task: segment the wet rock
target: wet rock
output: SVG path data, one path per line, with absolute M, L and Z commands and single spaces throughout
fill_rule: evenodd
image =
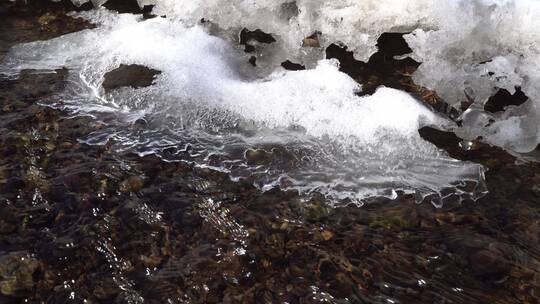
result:
M 272 152 L 269 152 L 262 149 L 250 149 L 245 152 L 245 157 L 249 165 L 269 165 L 271 162 L 272 164 L 273 156 Z
M 256 60 L 257 62 L 257 58 L 255 56 L 251 56 L 248 61 L 253 67 L 256 67 L 257 65 Z
M 479 141 L 474 141 L 474 149 L 463 149 L 462 140 L 453 133 L 442 131 L 429 127 L 424 127 L 419 130 L 420 137 L 432 143 L 438 147 L 448 152 L 451 157 L 461 160 L 470 160 L 481 163 L 491 168 L 495 168 L 507 164 L 515 163 L 514 162 L 516 158 L 505 151 L 501 148 L 484 144 Z
M 307 47 L 318 48 L 321 46 L 320 43 L 320 39 L 321 33 L 319 32 L 314 32 L 314 33 L 307 37 L 303 39 L 302 44 L 303 47 Z
M 140 257 L 141 262 L 147 267 L 152 268 L 154 268 L 160 265 L 163 259 L 163 257 L 159 255 L 155 254 L 157 255 L 146 256 L 142 255 Z
M 309 204 L 305 207 L 304 216 L 307 220 L 314 221 L 319 221 L 324 218 L 328 216 L 330 212 L 329 207 L 325 205 L 326 204 L 320 201 L 313 201 L 315 202 Z
M 128 87 L 137 88 L 146 87 L 152 85 L 157 75 L 161 74 L 160 71 L 143 66 L 139 65 L 126 65 L 122 64 L 120 67 L 105 74 L 104 81 L 102 85 L 106 92 L 123 87 Z
M 83 19 L 70 17 L 66 13 L 70 11 L 91 9 L 93 5 L 89 4 L 77 9 L 70 1 L 59 1 L 61 2 L 31 0 L 25 1 L 19 0 L 14 2 L 8 1 L 2 1 L 0 4 L 0 34 L 0 62 L 4 53 L 13 45 L 17 43 L 49 39 L 88 28 L 92 28 L 94 26 Z
M 145 6 L 144 8 L 140 8 L 136 0 L 131 1 L 121 0 L 108 0 L 103 6 L 110 10 L 114 10 L 120 13 L 143 14 L 145 18 L 156 17 L 151 15 L 151 13 L 153 6 Z
M 26 252 L 13 252 L 0 257 L 0 293 L 7 296 L 14 296 L 16 297 L 24 295 L 28 291 L 32 290 L 36 283 L 33 277 L 34 273 L 40 268 L 40 263 Z
M 403 37 L 404 33 L 383 33 L 378 40 L 377 45 L 379 51 L 371 56 L 367 63 L 355 59 L 353 51 L 348 51 L 347 46 L 340 44 L 330 44 L 325 51 L 328 59 L 332 58 L 337 59 L 340 63 L 340 70 L 362 84 L 362 91 L 359 95 L 364 95 L 373 94 L 380 85 L 406 91 L 414 95 L 437 111 L 448 115 L 452 118 L 458 117 L 460 112 L 458 111 L 443 100 L 435 92 L 415 84 L 412 78 L 413 73 L 417 70 L 420 64 L 409 57 L 403 58 L 395 56 L 402 56 L 411 52 L 410 48 Z
M 518 106 L 526 102 L 529 98 L 522 92 L 520 87 L 516 87 L 516 91 L 513 95 L 508 91 L 504 89 L 500 89 L 496 94 L 489 98 L 489 99 L 484 106 L 485 110 L 492 113 L 505 111 L 508 106 Z
M 300 64 L 294 63 L 288 60 L 282 63 L 281 62 L 281 66 L 287 70 L 296 71 L 301 70 L 305 70 L 306 68 L 305 66 Z
M 421 221 L 420 220 L 418 212 L 414 209 L 406 209 L 398 209 L 390 210 L 385 212 L 379 216 L 375 217 L 373 221 L 369 225 L 370 228 L 382 228 L 394 230 L 399 231 L 403 229 L 409 229 L 414 228 L 419 226 Z
M 52 290 L 54 287 L 55 280 L 57 276 L 53 271 L 49 270 L 45 270 L 39 281 L 36 286 L 38 290 Z
M 269 236 L 268 236 L 265 242 L 266 251 L 265 251 L 270 257 L 277 258 L 284 256 L 285 252 L 285 239 L 283 235 L 281 234 L 273 234 Z
M 41 74 L 34 70 L 23 70 L 20 75 L 20 81 L 12 82 L 11 88 L 18 98 L 20 98 L 24 101 L 28 101 L 33 103 L 36 99 L 45 98 L 64 88 L 65 80 L 68 74 L 68 69 L 58 69 L 53 73 L 49 73 Z M 22 101 L 12 103 L 12 111 L 23 106 Z
M 123 181 L 119 184 L 119 190 L 124 193 L 129 192 L 136 192 L 140 190 L 144 186 L 144 182 L 141 177 L 137 176 L 130 176 L 129 178 Z
M 511 269 L 511 265 L 500 252 L 491 250 L 480 250 L 471 254 L 469 258 L 470 266 L 472 271 L 475 276 L 482 277 L 491 277 L 495 276 L 497 280 L 502 276 L 507 275 Z
M 403 37 L 404 33 L 389 32 L 381 34 L 377 41 L 377 46 L 380 53 L 384 54 L 388 58 L 396 56 L 400 56 L 412 53 L 413 52 Z
M 261 44 L 270 44 L 276 42 L 275 38 L 270 34 L 266 33 L 259 29 L 253 31 L 247 30 L 249 29 L 243 28 L 239 35 L 239 43 L 245 46 L 245 52 L 248 53 L 254 52 L 256 48 L 255 46 L 260 43 Z

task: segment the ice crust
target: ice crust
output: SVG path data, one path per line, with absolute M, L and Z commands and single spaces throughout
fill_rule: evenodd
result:
M 116 129 L 103 136 L 144 152 L 188 143 L 199 146 L 193 160 L 200 165 L 208 165 L 229 171 L 233 177 L 247 177 L 246 171 L 261 178 L 255 181 L 264 189 L 273 185 L 296 188 L 306 192 L 318 191 L 338 199 L 362 200 L 374 196 L 394 196 L 396 190 L 417 194 L 420 199 L 431 194 L 440 198 L 453 194 L 477 197 L 482 194 L 483 170 L 481 166 L 452 159 L 419 136 L 418 129 L 422 126 L 450 127 L 452 123 L 424 106 L 408 94 L 390 88 L 381 88 L 372 96 L 358 97 L 361 86 L 348 76 L 340 72 L 336 60 L 320 60 L 314 69 L 293 72 L 279 69 L 262 79 L 246 73 L 248 67 L 239 50 L 226 40 L 209 34 L 206 28 L 173 18 L 156 18 L 143 21 L 141 16 L 112 13 L 104 8 L 76 15 L 97 23 L 99 27 L 50 40 L 18 45 L 13 48 L 0 68 L 0 73 L 15 76 L 23 69 L 51 70 L 67 66 L 71 71 L 70 87 L 60 96 L 64 106 L 76 111 L 99 116 L 100 111 L 118 114 Z M 101 88 L 105 73 L 121 64 L 140 64 L 163 72 L 152 87 L 141 89 L 124 89 L 106 95 Z M 270 144 L 283 145 L 299 158 L 299 165 L 287 168 L 260 166 L 250 167 L 229 148 L 245 149 Z M 149 125 L 145 132 L 130 131 L 129 124 L 142 116 L 149 121 L 160 121 L 168 126 L 167 132 L 158 131 L 163 127 Z M 477 182 L 479 187 L 468 193 L 457 185 L 465 181 Z M 216 155 L 221 155 L 223 160 L 214 162 Z

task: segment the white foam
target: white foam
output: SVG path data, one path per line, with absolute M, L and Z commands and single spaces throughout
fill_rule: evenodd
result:
M 72 85 L 63 96 L 63 102 L 78 111 L 93 111 L 105 109 L 130 112 L 136 110 L 148 115 L 160 115 L 161 119 L 182 121 L 182 126 L 192 128 L 190 136 L 198 129 L 196 136 L 207 151 L 224 149 L 220 147 L 230 138 L 239 138 L 237 133 L 229 131 L 239 126 L 251 125 L 257 135 L 245 140 L 243 146 L 267 144 L 279 136 L 286 146 L 310 150 L 313 157 L 308 163 L 287 172 L 274 168 L 265 169 L 266 183 L 273 183 L 286 174 L 293 180 L 294 186 L 307 192 L 315 190 L 340 198 L 349 197 L 361 199 L 374 195 L 386 195 L 390 190 L 417 191 L 422 195 L 437 193 L 460 180 L 481 181 L 483 172 L 480 166 L 454 160 L 419 137 L 417 130 L 424 125 L 442 126 L 451 123 L 435 114 L 406 93 L 382 87 L 372 96 L 360 97 L 355 94 L 362 88 L 353 79 L 338 71 L 337 62 L 330 60 L 319 61 L 315 69 L 294 72 L 279 70 L 262 79 L 253 79 L 253 75 L 246 75 L 247 64 L 239 59 L 241 53 L 225 40 L 209 35 L 201 26 L 186 26 L 182 20 L 159 18 L 141 21 L 139 17 L 131 15 L 119 15 L 103 9 L 81 15 L 100 24 L 98 28 L 67 35 L 52 40 L 19 45 L 12 49 L 0 71 L 12 75 L 25 68 L 52 69 L 66 66 L 72 70 Z M 105 94 L 100 88 L 105 73 L 122 64 L 140 64 L 162 71 L 154 86 L 139 90 L 126 89 L 112 94 Z M 184 142 L 188 137 L 169 139 L 152 138 L 139 141 L 128 135 L 117 140 L 144 142 Z M 286 131 L 292 127 L 303 129 L 302 133 Z M 218 136 L 209 135 L 208 131 L 217 132 Z

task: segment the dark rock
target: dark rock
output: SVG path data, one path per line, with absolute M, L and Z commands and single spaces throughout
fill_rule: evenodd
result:
M 305 66 L 300 64 L 294 63 L 289 60 L 286 61 L 281 63 L 281 66 L 287 70 L 296 71 L 301 70 L 305 70 L 306 68 Z
M 131 1 L 121 0 L 108 0 L 103 6 L 110 10 L 114 10 L 120 13 L 143 14 L 145 20 L 146 19 L 157 17 L 151 14 L 153 6 L 146 6 L 141 9 L 138 4 L 135 0 Z
M 500 166 L 506 164 L 510 164 L 514 162 L 516 158 L 499 147 L 484 144 L 479 141 L 474 141 L 474 149 L 466 150 L 460 147 L 462 140 L 452 132 L 447 132 L 428 127 L 424 127 L 419 130 L 420 137 L 432 143 L 438 147 L 448 152 L 451 157 L 461 160 L 472 160 L 483 164 L 491 168 Z
M 492 113 L 505 111 L 508 106 L 518 106 L 524 103 L 529 99 L 521 89 L 520 87 L 516 87 L 516 91 L 514 94 L 510 94 L 510 92 L 504 89 L 500 89 L 496 94 L 489 98 L 489 99 L 484 106 L 485 110 Z
M 379 52 L 383 54 L 388 57 L 403 55 L 407 54 L 412 53 L 412 49 L 408 45 L 406 41 L 403 37 L 404 33 L 396 33 L 389 32 L 381 34 L 377 41 L 377 45 L 379 49 Z
M 257 66 L 256 62 L 257 58 L 255 56 L 251 56 L 249 59 L 249 63 L 253 66 L 255 67 Z
M 377 45 L 379 51 L 372 55 L 367 63 L 355 59 L 353 52 L 347 50 L 347 46 L 340 44 L 331 44 L 326 50 L 326 57 L 329 59 L 334 58 L 340 62 L 340 71 L 344 72 L 362 84 L 362 92 L 358 95 L 369 95 L 374 93 L 378 87 L 383 86 L 394 88 L 408 92 L 418 98 L 438 112 L 445 113 L 453 119 L 459 117 L 459 111 L 448 104 L 434 92 L 423 87 L 416 85 L 412 79 L 413 74 L 421 64 L 410 58 L 396 59 L 395 56 L 404 55 L 411 52 L 410 48 L 403 37 L 404 33 L 385 33 L 380 36 Z
M 105 79 L 102 86 L 107 92 L 118 88 L 125 87 L 140 88 L 149 86 L 153 84 L 155 77 L 161 73 L 160 71 L 149 68 L 144 66 L 138 65 L 122 65 L 118 68 L 105 74 Z
M 16 231 L 16 226 L 6 221 L 0 219 L 0 234 L 7 234 L 12 233 Z
M 353 52 L 347 50 L 347 46 L 335 44 L 330 45 L 326 51 L 326 57 L 338 59 L 340 62 L 341 71 L 358 80 L 358 78 L 364 82 L 370 77 L 367 75 L 374 75 L 381 74 L 386 76 L 390 76 L 397 71 L 406 67 L 410 68 L 411 75 L 415 71 L 420 64 L 409 58 L 399 60 L 393 58 L 396 56 L 410 53 L 412 51 L 403 37 L 403 33 L 385 33 L 380 36 L 377 44 L 379 51 L 372 55 L 367 63 L 355 59 Z
M 510 272 L 511 268 L 511 264 L 497 251 L 484 250 L 480 250 L 475 252 L 469 257 L 469 261 L 471 269 L 474 275 L 480 277 L 486 277 L 491 276 L 498 277 L 506 275 Z
M 88 3 L 78 8 L 73 5 L 70 1 L 64 0 L 59 2 L 35 0 L 19 0 L 14 2 L 8 1 L 0 1 L 0 37 L 0 63 L 3 56 L 14 44 L 18 43 L 49 39 L 88 28 L 92 28 L 94 26 L 83 19 L 70 17 L 66 13 L 74 10 L 78 11 L 92 9 L 92 5 Z
M 255 51 L 255 47 L 254 44 L 259 43 L 266 44 L 270 44 L 276 41 L 274 37 L 270 34 L 266 33 L 259 29 L 253 31 L 247 30 L 249 29 L 243 28 L 239 35 L 239 43 L 245 46 L 245 52 L 250 53 Z
M 274 37 L 270 34 L 266 33 L 259 29 L 252 31 L 249 30 L 244 28 L 241 32 L 240 35 L 240 44 L 245 44 L 250 42 L 251 41 L 256 41 L 262 43 L 268 44 L 272 43 L 276 41 Z

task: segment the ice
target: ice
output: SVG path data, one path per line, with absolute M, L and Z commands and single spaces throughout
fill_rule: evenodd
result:
M 539 113 L 540 92 L 539 88 L 540 72 L 538 65 L 540 61 L 540 32 L 533 30 L 540 25 L 540 2 L 525 0 L 478 0 L 476 1 L 447 1 L 447 5 L 440 5 L 434 13 L 438 21 L 437 30 L 429 31 L 418 29 L 406 38 L 413 51 L 413 58 L 423 63 L 413 77 L 415 82 L 434 90 L 448 102 L 457 106 L 462 102 L 473 102 L 472 111 L 478 111 L 498 89 L 505 89 L 512 93 L 518 85 L 531 100 L 517 109 L 512 108 L 501 114 L 493 115 L 493 122 L 479 127 L 480 122 L 465 118 L 463 127 L 458 133 L 476 137 L 480 136 L 489 143 L 503 147 L 516 152 L 530 152 L 540 142 Z
M 18 45 L 9 52 L 0 68 L 0 73 L 14 76 L 24 68 L 51 70 L 62 67 L 70 68 L 70 85 L 61 95 L 62 105 L 76 112 L 90 113 L 99 117 L 99 112 L 115 113 L 119 116 L 107 134 L 98 134 L 92 139 L 97 143 L 112 137 L 118 143 L 145 153 L 149 150 L 159 153 L 161 147 L 177 147 L 189 143 L 196 151 L 191 160 L 197 164 L 226 170 L 235 178 L 259 177 L 253 181 L 265 189 L 273 185 L 300 190 L 305 193 L 317 191 L 337 199 L 363 200 L 373 196 L 395 197 L 395 191 L 414 193 L 421 199 L 432 194 L 441 198 L 451 193 L 473 197 L 482 194 L 483 170 L 481 166 L 452 159 L 419 136 L 418 128 L 428 125 L 443 128 L 453 126 L 451 122 L 436 114 L 406 93 L 388 88 L 380 88 L 371 96 L 358 97 L 361 86 L 348 76 L 340 72 L 335 60 L 318 60 L 313 69 L 292 72 L 278 69 L 262 79 L 247 72 L 250 65 L 242 59 L 242 51 L 226 40 L 209 34 L 210 29 L 173 18 L 157 18 L 142 20 L 141 16 L 112 13 L 104 8 L 76 15 L 98 23 L 99 27 L 49 40 Z M 141 89 L 124 89 L 106 95 L 101 88 L 105 73 L 121 64 L 139 64 L 161 71 L 154 86 Z M 298 159 L 296 164 L 288 166 L 249 166 L 235 150 L 280 145 Z M 129 123 L 141 117 L 156 123 L 143 132 L 133 129 Z M 478 188 L 469 193 L 457 185 L 466 181 L 477 183 Z
M 340 42 L 349 46 L 359 60 L 367 61 L 372 54 L 376 52 L 376 41 L 382 32 L 407 32 L 432 23 L 429 12 L 433 5 L 433 1 L 369 0 L 360 1 L 348 0 L 323 1 L 301 0 L 263 0 L 255 1 L 235 0 L 231 1 L 221 0 L 198 1 L 182 0 L 162 0 L 157 2 L 154 13 L 178 18 L 194 24 L 198 22 L 203 18 L 235 33 L 243 27 L 253 30 L 257 28 L 276 36 L 284 49 L 281 60 L 290 59 L 309 66 L 313 64 L 312 51 L 302 47 L 303 39 L 317 32 L 321 32 L 320 41 L 319 56 L 323 54 L 322 50 L 330 44 Z

